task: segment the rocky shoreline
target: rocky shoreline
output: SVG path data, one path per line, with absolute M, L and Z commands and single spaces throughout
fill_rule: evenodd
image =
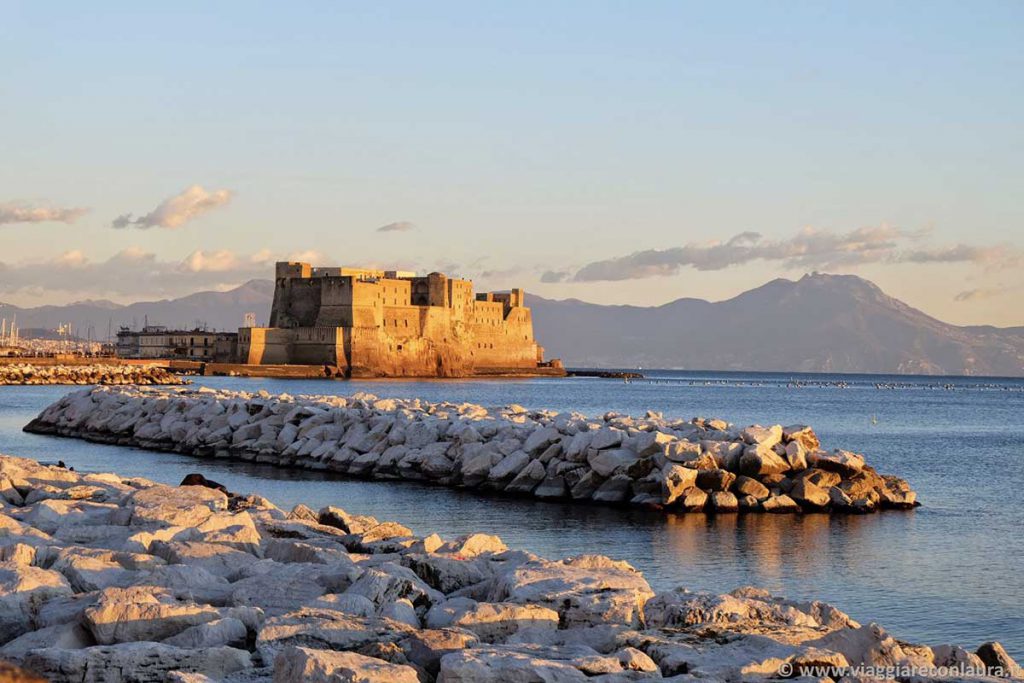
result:
M 713 682 L 796 677 L 858 681 L 897 676 L 902 680 L 979 680 L 1022 675 L 999 643 L 986 643 L 972 651 L 954 645 L 924 646 L 898 641 L 877 624 L 862 625 L 827 603 L 789 601 L 753 587 L 722 595 L 691 592 L 681 587 L 656 594 L 629 563 L 593 554 L 553 561 L 506 547 L 498 537 L 478 534 L 447 540 L 434 535 L 419 537 L 402 525 L 327 507 L 315 512 L 301 505 L 286 513 L 258 495 L 234 495 L 194 474 L 189 480 L 204 484 L 173 487 L 111 474 L 85 474 L 0 455 L 0 658 L 51 681 L 289 682 L 294 681 L 432 682 L 581 681 L 612 683 L 652 679 Z
M 26 431 L 210 457 L 228 458 L 316 470 L 328 470 L 366 478 L 419 481 L 492 493 L 618 505 L 638 505 L 683 512 L 803 512 L 866 513 L 884 509 L 904 509 L 918 506 L 916 494 L 902 478 L 877 473 L 861 455 L 843 450 L 824 451 L 812 429 L 803 425 L 741 428 L 716 419 L 673 420 L 651 411 L 643 419 L 609 412 L 600 418 L 550 411 L 531 411 L 516 405 L 490 409 L 467 403 L 431 403 L 416 399 L 382 399 L 362 392 L 351 396 L 289 396 L 184 388 L 98 387 L 66 395 L 25 426 Z
M 182 385 L 188 382 L 158 365 L 91 364 L 87 365 L 40 365 L 29 363 L 0 365 L 0 385 Z

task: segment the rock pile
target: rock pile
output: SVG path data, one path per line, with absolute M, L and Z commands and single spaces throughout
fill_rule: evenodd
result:
M 156 365 L 127 365 L 105 364 L 75 365 L 41 365 L 20 363 L 9 365 L 0 365 L 0 385 L 179 385 L 187 383 L 182 378 Z
M 358 681 L 373 683 L 548 681 L 611 683 L 653 679 L 733 681 L 812 673 L 812 667 L 957 667 L 960 680 L 1000 672 L 1021 675 L 999 643 L 986 643 L 973 652 L 951 645 L 928 647 L 898 641 L 876 624 L 861 625 L 829 604 L 786 600 L 749 587 L 722 596 L 677 589 L 656 593 L 629 563 L 594 555 L 552 561 L 506 547 L 497 536 L 475 534 L 445 541 L 436 535 L 420 537 L 402 525 L 327 507 L 317 512 L 300 505 L 287 514 L 259 496 L 230 496 L 206 485 L 172 487 L 110 474 L 85 474 L 0 455 L 0 657 L 50 681 L 311 682 Z
M 25 430 L 184 453 L 339 472 L 367 478 L 415 480 L 537 498 L 642 505 L 687 512 L 794 512 L 803 510 L 864 513 L 884 508 L 908 508 L 917 505 L 915 492 L 899 477 L 878 474 L 858 453 L 822 450 L 812 429 L 805 426 L 737 427 L 720 420 L 671 420 L 652 412 L 642 419 L 611 413 L 595 420 L 576 413 L 533 411 L 514 405 L 492 410 L 478 405 L 377 398 L 371 395 L 294 397 L 195 389 L 97 388 L 70 394 L 47 408 Z

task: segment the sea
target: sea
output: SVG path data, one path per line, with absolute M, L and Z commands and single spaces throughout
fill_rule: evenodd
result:
M 497 534 L 509 545 L 552 558 L 595 552 L 630 561 L 658 591 L 682 585 L 693 590 L 723 592 L 751 584 L 792 599 L 828 601 L 863 623 L 879 622 L 897 639 L 932 645 L 955 643 L 971 648 L 998 639 L 1017 660 L 1024 660 L 1024 379 L 659 371 L 644 370 L 645 378 L 628 381 L 585 377 L 518 379 L 336 381 L 200 377 L 194 383 L 218 388 L 300 395 L 370 393 L 383 396 L 579 411 L 596 417 L 610 411 L 642 416 L 649 409 L 675 417 L 717 417 L 739 424 L 810 424 L 826 448 L 840 447 L 863 453 L 879 471 L 904 477 L 919 494 L 921 508 L 862 516 L 735 514 L 731 515 L 677 514 L 495 497 L 413 483 L 354 480 L 330 473 L 299 471 L 97 444 L 21 432 L 23 426 L 45 407 L 76 387 L 0 387 L 0 452 L 50 461 L 62 460 L 81 471 L 113 471 L 176 485 L 188 473 L 199 472 L 239 492 L 258 492 L 285 509 L 302 502 L 315 509 L 328 505 L 403 523 L 419 534 L 436 532 L 447 538 L 473 532 Z

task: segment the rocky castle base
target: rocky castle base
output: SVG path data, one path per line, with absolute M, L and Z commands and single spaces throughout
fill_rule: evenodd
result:
M 0 657 L 52 681 L 304 682 L 355 681 L 374 683 L 550 681 L 606 683 L 660 679 L 715 682 L 809 676 L 816 680 L 869 680 L 900 675 L 905 680 L 969 680 L 1022 675 L 1002 646 L 991 641 L 972 651 L 954 645 L 918 646 L 897 640 L 876 624 L 862 625 L 827 603 L 789 601 L 753 587 L 723 595 L 692 593 L 681 587 L 656 593 L 629 563 L 595 555 L 553 560 L 506 548 L 498 537 L 476 534 L 449 540 L 416 536 L 407 527 L 330 507 L 315 512 L 301 505 L 286 513 L 259 496 L 235 496 L 193 474 L 188 479 L 201 485 L 172 487 L 110 474 L 83 474 L 0 455 Z
M 823 451 L 812 429 L 803 425 L 740 428 L 720 420 L 674 420 L 651 412 L 641 419 L 613 413 L 594 419 L 575 413 L 531 411 L 516 405 L 491 410 L 478 405 L 377 398 L 371 395 L 290 397 L 199 389 L 97 388 L 71 393 L 42 412 L 25 430 L 210 457 L 234 458 L 283 466 L 334 471 L 369 478 L 415 480 L 496 493 L 600 503 L 642 505 L 680 511 L 721 513 L 823 511 L 854 513 L 917 506 L 916 493 L 899 477 L 878 474 L 861 455 L 841 450 Z

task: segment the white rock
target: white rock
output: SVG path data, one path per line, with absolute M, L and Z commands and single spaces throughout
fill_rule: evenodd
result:
M 636 453 L 627 449 L 606 449 L 608 450 L 591 451 L 587 458 L 587 462 L 596 473 L 604 477 L 610 476 L 618 469 L 627 467 L 638 460 Z
M 298 681 L 309 683 L 419 683 L 417 672 L 413 667 L 397 664 L 351 652 L 338 652 L 300 647 L 288 647 L 281 652 L 274 661 L 273 683 L 292 683 Z
M 252 668 L 251 655 L 245 650 L 223 647 L 196 649 L 184 649 L 153 642 L 139 642 L 107 646 L 97 646 L 76 650 L 49 648 L 34 650 L 25 658 L 25 667 L 52 680 L 71 681 L 103 681 L 107 683 L 164 683 L 173 671 L 205 673 L 216 681 L 222 679 L 230 674 Z

